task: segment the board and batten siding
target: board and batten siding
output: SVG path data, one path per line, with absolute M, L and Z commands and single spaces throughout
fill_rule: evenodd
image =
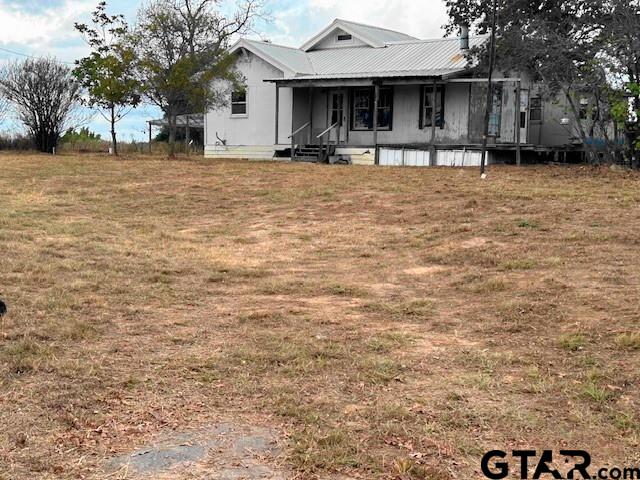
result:
M 253 158 L 272 158 L 274 153 L 275 133 L 275 113 L 276 91 L 275 84 L 263 82 L 264 78 L 276 78 L 283 77 L 284 73 L 250 52 L 245 52 L 238 60 L 236 66 L 245 78 L 247 89 L 247 116 L 232 116 L 230 103 L 216 110 L 210 111 L 205 115 L 205 155 L 214 157 Z M 278 143 L 286 145 L 292 126 L 292 106 L 293 98 L 291 89 L 280 88 L 280 99 Z M 226 141 L 226 147 L 217 144 L 216 134 Z

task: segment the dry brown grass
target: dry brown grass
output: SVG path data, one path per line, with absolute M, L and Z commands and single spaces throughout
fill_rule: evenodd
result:
M 637 458 L 640 435 L 640 353 L 638 335 L 640 284 L 640 178 L 635 175 L 579 168 L 492 168 L 488 181 L 479 181 L 475 171 L 446 169 L 398 169 L 136 158 L 118 161 L 97 157 L 0 156 L 0 292 L 11 308 L 0 327 L 0 478 L 103 478 L 104 459 L 142 446 L 163 430 L 187 430 L 229 419 L 277 428 L 287 442 L 283 462 L 299 478 L 350 477 L 420 479 L 478 478 L 480 454 L 491 447 L 586 448 L 598 463 L 620 464 Z

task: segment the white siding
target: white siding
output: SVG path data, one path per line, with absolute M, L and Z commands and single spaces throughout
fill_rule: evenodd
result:
M 275 112 L 276 88 L 273 83 L 265 83 L 263 79 L 282 77 L 284 73 L 251 53 L 247 52 L 238 59 L 237 67 L 245 78 L 247 87 L 247 116 L 232 116 L 230 104 L 220 109 L 208 112 L 205 121 L 205 155 L 215 157 L 220 149 L 215 148 L 217 140 L 216 135 L 225 140 L 229 151 L 235 146 L 262 147 L 254 150 L 271 152 L 266 156 L 273 156 L 275 140 Z M 280 88 L 280 108 L 278 142 L 284 144 L 288 142 L 287 138 L 291 131 L 292 99 L 292 90 L 288 88 Z

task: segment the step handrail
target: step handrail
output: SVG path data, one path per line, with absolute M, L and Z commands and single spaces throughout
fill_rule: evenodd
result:
M 318 135 L 317 136 L 316 138 L 319 139 L 331 131 L 339 126 L 340 122 L 335 122 L 334 124 L 329 127 L 324 131 Z
M 307 122 L 296 130 L 292 132 L 290 136 L 288 138 L 290 139 L 294 137 L 294 136 L 302 131 L 311 125 L 311 122 Z

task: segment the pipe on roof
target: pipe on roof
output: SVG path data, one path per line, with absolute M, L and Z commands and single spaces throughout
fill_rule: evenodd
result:
M 466 24 L 461 24 L 460 27 L 460 49 L 463 50 L 468 50 L 469 48 L 469 26 Z

